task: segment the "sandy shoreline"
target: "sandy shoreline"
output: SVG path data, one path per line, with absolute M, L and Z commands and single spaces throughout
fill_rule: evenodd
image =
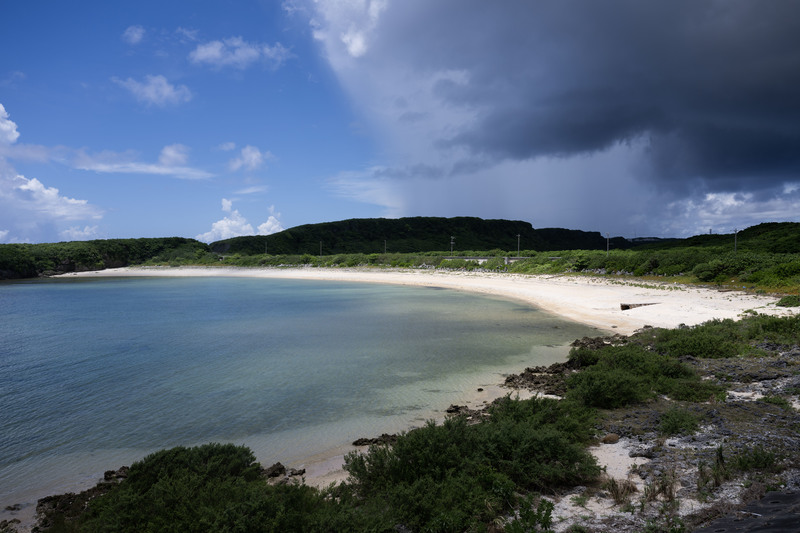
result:
M 200 277 L 204 276 L 318 280 L 440 287 L 516 299 L 567 319 L 593 326 L 605 331 L 629 334 L 646 325 L 657 327 L 673 328 L 681 324 L 694 325 L 714 319 L 738 318 L 747 310 L 776 315 L 793 314 L 790 310 L 774 306 L 777 297 L 654 282 L 638 282 L 605 278 L 564 275 L 551 276 L 400 269 L 298 268 L 174 267 L 127 267 L 122 268 L 66 274 L 59 277 Z M 651 304 L 622 311 L 620 304 Z
M 401 269 L 341 268 L 140 267 L 121 268 L 66 274 L 58 277 L 71 278 L 169 277 L 236 277 L 338 281 L 342 282 L 375 283 L 446 288 L 518 300 L 562 317 L 598 328 L 600 334 L 611 333 L 629 334 L 646 325 L 671 328 L 681 324 L 694 325 L 716 318 L 738 318 L 747 311 L 776 315 L 791 315 L 791 310 L 775 306 L 776 297 L 652 282 L 645 283 L 604 278 L 566 275 L 545 276 Z M 344 479 L 346 475 L 342 468 L 344 454 L 354 448 L 349 446 L 308 457 L 303 464 L 289 466 L 306 468 L 306 482 L 319 488 Z M 473 409 L 509 392 L 497 385 L 475 395 L 468 405 Z M 621 304 L 651 304 L 625 310 L 621 310 Z M 619 467 L 626 468 L 628 461 L 621 459 Z

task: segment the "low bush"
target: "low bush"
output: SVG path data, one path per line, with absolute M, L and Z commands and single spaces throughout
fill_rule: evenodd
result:
M 800 296 L 796 295 L 789 295 L 781 298 L 776 304 L 777 306 L 790 307 L 800 307 Z
M 724 320 L 713 320 L 689 329 L 659 329 L 654 341 L 654 348 L 661 353 L 668 353 L 676 357 L 685 356 L 690 356 L 702 358 L 726 358 L 738 355 L 741 351 L 742 338 L 738 324 L 734 320 L 728 319 Z
M 688 367 L 673 357 L 647 349 L 641 344 L 634 342 L 621 346 L 606 346 L 597 350 L 585 348 L 574 348 L 570 354 L 570 360 L 589 367 L 569 377 L 567 381 L 568 392 L 566 396 L 590 407 L 611 409 L 645 401 L 659 394 L 665 394 L 677 400 L 696 401 L 706 401 L 712 397 L 721 395 L 724 391 L 720 387 L 703 381 Z
M 662 414 L 659 424 L 659 432 L 664 435 L 692 434 L 697 431 L 699 422 L 698 417 L 691 412 L 684 409 L 673 407 Z
M 592 411 L 573 403 L 538 398 L 522 401 L 504 399 L 491 408 L 489 420 L 470 426 L 463 417 L 450 418 L 440 425 L 430 422 L 423 427 L 402 435 L 392 447 L 373 446 L 365 454 L 353 453 L 346 456 L 345 469 L 350 473 L 350 486 L 359 497 L 384 502 L 386 515 L 392 517 L 392 522 L 414 530 L 456 531 L 480 529 L 496 514 L 509 511 L 521 503 L 517 493 L 553 489 L 592 481 L 600 472 L 596 462 L 584 447 L 591 434 Z

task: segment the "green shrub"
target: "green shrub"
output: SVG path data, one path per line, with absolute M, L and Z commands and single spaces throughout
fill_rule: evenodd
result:
M 350 475 L 350 486 L 358 497 L 385 502 L 385 512 L 392 522 L 414 530 L 459 531 L 481 528 L 498 513 L 509 511 L 521 503 L 517 494 L 524 491 L 549 489 L 583 483 L 593 479 L 600 473 L 596 462 L 584 447 L 591 433 L 593 415 L 589 410 L 573 403 L 537 398 L 521 401 L 505 398 L 491 408 L 489 419 L 481 424 L 469 425 L 463 417 L 450 418 L 440 425 L 430 422 L 423 427 L 402 435 L 392 447 L 374 446 L 365 454 L 353 453 L 345 458 L 345 468 Z
M 655 349 L 661 353 L 668 353 L 676 357 L 685 356 L 691 356 L 701 358 L 726 358 L 738 355 L 741 350 L 741 337 L 739 325 L 731 319 L 724 320 L 713 320 L 689 329 L 659 329 L 656 335 L 654 345 Z
M 733 458 L 733 464 L 736 469 L 744 472 L 754 470 L 770 470 L 776 467 L 777 462 L 777 458 L 775 454 L 766 450 L 762 446 L 757 446 L 753 448 L 748 448 Z
M 699 422 L 697 417 L 688 410 L 672 407 L 661 415 L 659 426 L 659 432 L 664 435 L 691 434 L 697 431 Z
M 788 295 L 780 299 L 776 304 L 777 306 L 790 307 L 796 307 L 800 306 L 800 296 L 796 295 Z
M 568 381 L 568 396 L 575 399 L 590 407 L 611 409 L 642 402 L 652 397 L 653 393 L 647 380 L 628 370 L 617 368 L 602 368 L 598 366 L 593 366 L 576 375 L 570 377 Z
M 571 349 L 568 355 L 568 361 L 573 365 L 579 368 L 591 366 L 597 363 L 599 359 L 599 351 L 585 347 L 576 347 Z
M 596 357 L 596 363 L 567 379 L 568 397 L 591 407 L 611 409 L 645 401 L 659 394 L 666 394 L 676 399 L 695 401 L 705 401 L 723 391 L 720 387 L 702 382 L 690 368 L 671 356 L 647 350 L 641 345 L 635 342 L 619 346 L 606 346 L 596 351 L 593 358 L 591 349 L 579 348 L 571 351 L 571 360 L 589 363 Z
M 795 315 L 788 317 L 776 317 L 765 315 L 756 315 L 743 320 L 741 323 L 744 337 L 748 340 L 753 341 L 759 341 L 766 340 L 787 345 L 794 345 L 800 337 L 800 315 Z
M 791 410 L 793 405 L 785 398 L 778 396 L 763 396 L 759 401 L 770 404 L 775 405 L 784 409 Z

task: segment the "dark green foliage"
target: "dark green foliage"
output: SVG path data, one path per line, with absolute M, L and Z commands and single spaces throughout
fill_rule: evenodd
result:
M 754 346 L 766 340 L 781 345 L 795 345 L 800 337 L 800 316 L 776 317 L 755 314 L 739 321 L 727 320 L 713 320 L 694 327 L 668 330 L 659 328 L 646 330 L 631 337 L 626 345 L 608 346 L 595 350 L 585 347 L 573 348 L 569 356 L 570 362 L 585 369 L 567 379 L 568 396 L 589 406 L 603 408 L 615 408 L 648 400 L 656 394 L 664 394 L 675 400 L 701 402 L 724 396 L 724 391 L 720 386 L 699 379 L 693 370 L 677 359 L 686 356 L 705 358 L 733 357 L 763 353 Z
M 534 508 L 533 501 L 533 497 L 531 495 L 521 503 L 519 510 L 519 517 L 514 519 L 506 525 L 504 531 L 507 533 L 531 533 L 551 531 L 552 523 L 552 512 L 554 508 L 553 504 L 547 500 L 543 499 L 539 500 L 538 504 Z
M 409 217 L 396 219 L 352 219 L 334 222 L 298 226 L 269 236 L 251 236 L 237 237 L 212 243 L 211 248 L 216 252 L 226 254 L 238 253 L 252 255 L 268 253 L 280 255 L 309 253 L 318 256 L 322 242 L 322 255 L 350 254 L 417 253 L 436 251 L 450 251 L 450 239 L 454 237 L 454 251 L 461 256 L 465 250 L 491 250 L 487 255 L 516 255 L 518 240 L 523 250 L 606 249 L 606 239 L 598 232 L 588 232 L 555 228 L 534 229 L 529 222 L 501 220 L 485 220 L 473 217 Z M 614 248 L 632 246 L 625 238 L 612 238 Z
M 597 362 L 567 380 L 568 392 L 567 396 L 591 407 L 611 409 L 642 402 L 652 398 L 657 394 L 665 394 L 676 399 L 694 401 L 705 401 L 721 392 L 720 388 L 712 384 L 703 382 L 699 378 L 691 369 L 671 356 L 648 350 L 638 343 L 632 343 L 621 346 L 606 346 L 596 351 Z M 585 361 L 589 360 L 586 347 L 571 351 L 571 357 L 579 357 Z
M 9 279 L 33 277 L 44 274 L 92 270 L 119 267 L 151 261 L 162 263 L 178 262 L 195 264 L 216 261 L 216 257 L 210 254 L 207 245 L 193 239 L 174 237 L 170 238 L 136 239 L 119 239 L 33 244 L 0 244 L 0 279 Z
M 570 350 L 568 357 L 570 364 L 578 368 L 588 367 L 597 363 L 599 359 L 599 355 L 598 350 L 585 347 L 578 347 Z
M 785 398 L 778 396 L 765 396 L 759 400 L 782 408 L 788 410 L 792 410 L 792 404 Z
M 777 456 L 772 452 L 766 450 L 760 446 L 746 449 L 742 452 L 734 457 L 732 461 L 734 467 L 740 471 L 745 472 L 755 470 L 769 470 L 775 468 L 777 461 Z
M 800 337 L 800 316 L 778 317 L 763 315 L 753 315 L 738 321 L 727 320 L 713 320 L 690 328 L 670 329 L 655 329 L 650 332 L 646 341 L 657 352 L 675 357 L 690 356 L 700 358 L 727 358 L 750 354 L 755 355 L 762 353 L 754 346 L 760 342 L 767 341 L 784 345 L 795 345 Z
M 49 531 L 130 532 L 271 531 L 394 531 L 399 524 L 417 531 L 449 531 L 484 530 L 487 525 L 519 508 L 519 518 L 509 521 L 509 531 L 544 531 L 550 528 L 552 504 L 519 494 L 591 482 L 600 472 L 594 459 L 585 449 L 594 425 L 594 412 L 570 402 L 536 398 L 522 402 L 506 398 L 493 405 L 487 422 L 470 426 L 462 416 L 446 420 L 441 426 L 432 423 L 401 436 L 393 447 L 372 446 L 366 454 L 349 454 L 345 465 L 351 477 L 347 482 L 323 491 L 295 483 L 268 485 L 249 449 L 229 444 L 212 444 L 191 448 L 180 447 L 158 452 L 132 465 L 128 477 L 105 494 L 91 500 L 87 511 L 74 520 L 61 521 Z
M 35 259 L 30 249 L 30 245 L 14 244 L 0 244 L 0 279 L 11 279 L 35 277 L 37 274 L 37 267 Z
M 776 304 L 777 306 L 790 307 L 800 307 L 800 296 L 796 295 L 789 295 L 780 299 Z
M 673 407 L 662 414 L 659 424 L 659 432 L 664 435 L 691 434 L 697 431 L 699 422 L 697 416 L 691 412 L 681 408 Z
M 489 421 L 470 426 L 462 417 L 448 419 L 441 426 L 432 423 L 403 435 L 393 447 L 373 447 L 365 454 L 351 454 L 346 457 L 346 470 L 351 474 L 351 487 L 362 497 L 383 501 L 394 522 L 420 531 L 460 531 L 483 528 L 497 513 L 510 511 L 519 502 L 516 493 L 520 491 L 549 489 L 581 483 L 592 479 L 600 472 L 595 461 L 582 445 L 589 437 L 592 412 L 571 403 L 537 398 L 525 401 L 506 399 L 493 406 Z
M 625 369 L 596 366 L 586 370 L 568 380 L 569 395 L 588 406 L 611 409 L 645 401 L 653 396 L 653 392 L 648 381 Z
M 129 477 L 105 495 L 91 501 L 88 511 L 77 522 L 61 526 L 63 531 L 100 532 L 191 532 L 224 531 L 260 532 L 304 531 L 375 531 L 388 530 L 390 526 L 381 523 L 380 514 L 360 512 L 347 494 L 342 494 L 337 504 L 325 492 L 300 484 L 269 485 L 260 474 L 258 465 L 249 449 L 232 445 L 209 444 L 193 448 L 180 447 L 156 453 L 131 466 Z
M 741 337 L 739 324 L 732 320 L 713 320 L 689 329 L 659 329 L 655 341 L 655 349 L 662 353 L 669 353 L 676 357 L 689 356 L 704 358 L 716 358 L 733 357 L 740 352 Z
M 740 324 L 743 330 L 743 337 L 748 341 L 759 340 L 764 340 L 786 345 L 796 345 L 800 336 L 800 315 L 795 315 L 788 317 L 776 317 L 764 315 L 758 315 L 741 321 Z

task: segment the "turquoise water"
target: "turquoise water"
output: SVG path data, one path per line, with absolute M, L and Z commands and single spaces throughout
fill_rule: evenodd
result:
M 450 290 L 356 283 L 207 277 L 50 280 L 0 285 L 0 505 L 4 506 L 93 483 L 104 470 L 132 462 L 159 448 L 216 441 L 250 445 L 264 464 L 278 461 L 291 464 L 358 438 L 409 427 L 471 394 L 477 386 L 502 382 L 501 374 L 564 356 L 561 345 L 593 331 L 589 327 L 563 321 L 516 302 Z

